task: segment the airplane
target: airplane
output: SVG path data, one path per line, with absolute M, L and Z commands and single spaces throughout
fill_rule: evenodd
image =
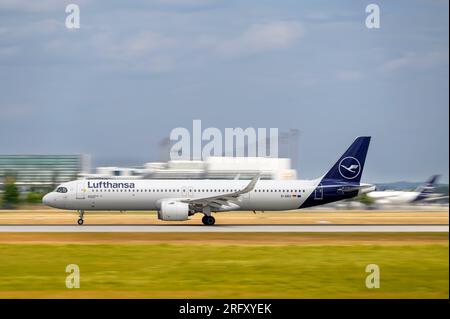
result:
M 215 225 L 215 219 L 211 213 L 242 210 L 249 211 L 280 211 L 300 209 L 324 204 L 354 197 L 374 190 L 376 186 L 360 182 L 371 137 L 363 136 L 357 138 L 326 174 L 319 178 L 312 180 L 261 180 L 259 174 L 255 175 L 251 181 L 239 180 L 158 180 L 154 179 L 130 180 L 99 179 L 89 180 L 77 180 L 61 184 L 55 190 L 43 196 L 43 203 L 51 207 L 69 210 L 77 210 L 79 214 L 78 224 L 82 225 L 85 211 L 98 211 L 156 210 L 159 219 L 166 221 L 185 221 L 198 212 L 204 214 L 202 221 L 204 225 Z
M 442 196 L 439 194 L 434 193 L 436 183 L 440 176 L 441 175 L 432 175 L 424 184 L 418 187 L 413 191 L 400 191 L 392 190 L 378 191 L 374 191 L 368 194 L 370 198 L 374 199 L 376 204 L 408 204 L 420 202 L 428 202 L 446 198 L 449 196 Z

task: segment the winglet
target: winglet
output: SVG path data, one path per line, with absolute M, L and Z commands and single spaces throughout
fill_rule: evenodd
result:
M 262 174 L 258 173 L 259 174 L 255 175 L 248 185 L 243 189 L 237 192 L 239 194 L 244 194 L 250 192 L 255 188 L 256 184 L 260 178 Z

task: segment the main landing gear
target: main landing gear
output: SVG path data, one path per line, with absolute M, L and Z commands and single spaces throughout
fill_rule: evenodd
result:
M 211 226 L 215 224 L 215 219 L 212 215 L 211 217 L 211 209 L 209 206 L 205 206 L 207 207 L 204 207 L 202 213 L 203 211 L 204 217 L 203 215 L 202 221 L 204 225 Z
M 84 214 L 84 210 L 80 210 L 79 213 L 79 217 L 78 222 L 77 220 L 78 225 L 83 225 L 84 221 L 83 218 Z
M 209 226 L 216 224 L 215 223 L 215 218 L 212 216 L 204 215 L 202 219 L 203 224 Z

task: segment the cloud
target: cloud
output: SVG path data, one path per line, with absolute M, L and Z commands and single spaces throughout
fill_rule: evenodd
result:
M 176 43 L 175 39 L 160 34 L 155 32 L 147 31 L 146 32 L 142 32 L 125 39 L 119 39 L 111 33 L 101 33 L 97 34 L 92 37 L 92 43 L 97 52 L 103 56 L 111 59 L 122 60 L 130 60 L 144 57 L 148 57 L 155 52 L 166 49 L 173 48 Z
M 430 68 L 441 64 L 448 63 L 449 55 L 448 51 L 446 52 L 439 51 L 437 52 L 430 52 L 421 54 L 413 52 L 409 52 L 402 55 L 401 57 L 393 59 L 387 61 L 381 66 L 381 70 L 389 72 L 396 71 L 402 69 L 409 69 L 407 68 L 419 69 Z
M 18 53 L 19 52 L 19 48 L 16 46 L 8 46 L 6 47 L 0 47 L 0 58 L 7 57 L 11 57 Z
M 234 38 L 222 41 L 204 37 L 200 39 L 199 43 L 202 45 L 211 46 L 222 55 L 228 57 L 246 56 L 271 51 L 285 49 L 291 47 L 297 40 L 303 36 L 304 32 L 302 26 L 297 22 L 293 22 L 278 21 L 264 24 L 256 24 L 252 25 L 240 35 Z
M 147 0 L 146 3 L 153 4 L 157 4 L 169 6 L 185 6 L 183 7 L 189 6 L 194 7 L 203 6 L 207 6 L 216 4 L 220 2 L 219 0 Z
M 64 2 L 60 0 L 41 0 L 37 1 L 29 0 L 0 0 L 0 10 L 16 11 L 23 12 L 45 12 L 61 10 L 64 14 L 65 6 L 71 2 Z M 75 3 L 81 6 L 85 4 L 91 0 L 76 0 Z
M 145 31 L 129 37 L 125 37 L 121 38 L 113 33 L 99 33 L 94 35 L 91 39 L 91 44 L 98 55 L 102 59 L 107 59 L 114 62 L 108 66 L 113 69 L 123 69 L 132 70 L 140 72 L 157 73 L 163 73 L 174 69 L 175 62 L 172 56 L 173 49 L 177 46 L 177 42 L 174 38 L 150 31 Z
M 0 105 L 0 119 L 6 120 L 7 119 L 9 120 L 15 118 L 19 118 L 19 119 L 25 116 L 29 115 L 34 111 L 33 107 L 29 106 L 30 105 L 14 104 L 4 104 Z
M 337 72 L 337 79 L 344 81 L 357 81 L 362 79 L 363 78 L 363 74 L 359 71 L 355 70 L 342 70 Z
M 322 12 L 311 12 L 305 15 L 306 18 L 312 20 L 316 20 L 323 21 L 328 20 L 330 19 L 330 15 L 328 13 Z
M 0 63 L 8 63 L 13 60 L 18 61 L 25 58 L 27 64 L 39 61 L 48 61 L 55 58 L 55 54 L 63 54 L 67 55 L 75 47 L 81 45 L 76 41 L 70 41 L 69 37 L 63 35 L 68 32 L 64 25 L 64 21 L 51 18 L 28 21 L 27 22 L 8 26 L 0 29 Z
M 66 31 L 64 24 L 64 20 L 60 21 L 56 19 L 49 18 L 44 20 L 29 21 L 26 23 L 22 23 L 14 25 L 9 25 L 6 27 L 0 27 L 0 35 L 1 39 L 0 44 L 7 42 L 14 42 L 18 44 L 26 45 L 30 43 L 30 40 L 25 40 L 26 38 L 30 39 L 43 36 L 44 35 L 53 35 L 59 31 Z
M 169 56 L 163 55 L 158 55 L 160 56 L 151 57 L 146 63 L 144 70 L 145 71 L 152 73 L 164 73 L 170 71 L 172 71 L 175 67 L 175 62 L 173 58 Z

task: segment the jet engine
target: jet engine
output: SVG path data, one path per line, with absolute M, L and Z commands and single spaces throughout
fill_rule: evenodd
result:
M 166 221 L 183 221 L 188 219 L 189 213 L 189 204 L 176 201 L 167 201 L 161 201 L 161 207 L 158 213 L 158 219 Z

